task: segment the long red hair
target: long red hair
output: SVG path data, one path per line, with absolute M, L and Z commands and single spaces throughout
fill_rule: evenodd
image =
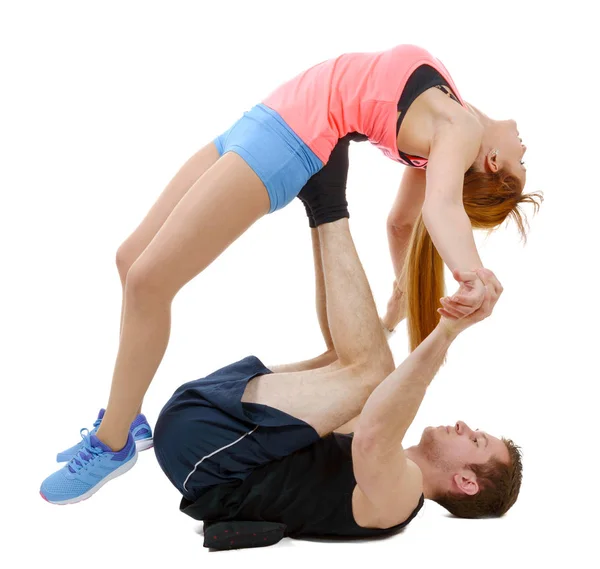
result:
M 441 319 L 437 310 L 440 306 L 439 299 L 445 295 L 444 276 L 444 263 L 436 249 L 420 214 L 413 230 L 404 266 L 407 301 L 407 316 L 410 346 L 412 351 L 431 333 Z M 523 240 L 526 240 L 526 218 L 519 206 L 525 203 L 532 204 L 536 213 L 543 199 L 542 193 L 523 194 L 523 186 L 519 179 L 504 169 L 495 172 L 481 172 L 472 167 L 465 173 L 463 191 L 463 205 L 473 228 L 491 230 L 499 226 L 510 216 L 516 223 Z

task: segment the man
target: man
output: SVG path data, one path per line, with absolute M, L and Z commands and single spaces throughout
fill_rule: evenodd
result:
M 179 509 L 196 519 L 205 520 L 205 545 L 228 548 L 269 544 L 286 535 L 372 536 L 405 527 L 422 507 L 424 498 L 435 500 L 456 515 L 467 517 L 501 516 L 515 503 L 522 479 L 519 449 L 509 441 L 470 428 L 460 420 L 454 427 L 426 428 L 418 445 L 403 449 L 403 438 L 419 408 L 427 388 L 444 359 L 447 349 L 461 331 L 489 316 L 503 289 L 490 270 L 453 274 L 464 288 L 478 278 L 487 286 L 485 300 L 477 311 L 464 317 L 444 311 L 439 325 L 396 370 L 382 329 L 372 294 L 349 232 L 347 214 L 338 214 L 311 229 L 317 286 L 317 313 L 328 351 L 311 361 L 267 368 L 253 355 L 179 388 L 162 410 L 156 425 L 154 441 L 157 458 L 168 478 L 184 496 Z

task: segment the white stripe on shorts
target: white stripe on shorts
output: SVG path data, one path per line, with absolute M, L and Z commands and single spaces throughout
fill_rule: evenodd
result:
M 254 429 L 246 433 L 239 438 L 235 441 L 216 450 L 208 455 L 205 456 L 197 462 L 191 472 L 189 473 L 184 482 L 183 485 L 184 490 L 187 490 L 186 486 L 187 482 L 192 475 L 195 471 L 198 465 L 199 465 L 206 459 L 211 457 L 225 449 L 234 445 L 240 441 L 248 435 L 253 433 L 258 427 L 257 424 Z

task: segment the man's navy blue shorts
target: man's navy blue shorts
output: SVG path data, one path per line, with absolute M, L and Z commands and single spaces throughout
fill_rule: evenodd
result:
M 273 373 L 255 356 L 249 356 L 241 360 L 216 371 L 204 378 L 189 382 L 178 388 L 162 410 L 155 425 L 154 446 L 158 462 L 169 479 L 187 500 L 195 501 L 202 490 L 215 485 L 245 479 L 253 469 L 272 461 L 280 459 L 319 440 L 319 434 L 307 423 L 272 407 L 260 404 L 242 403 L 242 397 L 248 382 L 256 376 Z

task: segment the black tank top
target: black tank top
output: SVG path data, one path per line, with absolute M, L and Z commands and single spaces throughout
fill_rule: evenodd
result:
M 388 529 L 363 528 L 356 524 L 352 511 L 352 495 L 356 482 L 353 471 L 351 450 L 352 436 L 333 433 L 281 460 L 272 462 L 256 469 L 244 480 L 210 487 L 194 502 L 182 498 L 180 509 L 194 519 L 208 521 L 227 521 L 231 520 L 279 522 L 287 525 L 286 536 L 325 536 L 368 537 L 394 532 L 406 526 L 416 516 L 425 501 L 423 495 L 409 518 L 402 523 Z

